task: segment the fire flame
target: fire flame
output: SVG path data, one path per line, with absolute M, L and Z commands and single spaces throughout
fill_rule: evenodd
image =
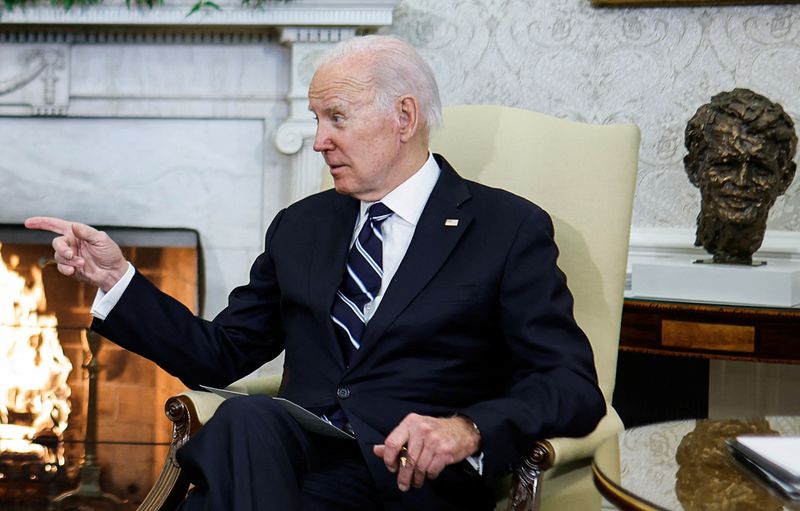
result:
M 66 428 L 70 407 L 69 399 L 71 392 L 66 380 L 73 366 L 64 354 L 57 335 L 57 320 L 54 314 L 44 314 L 46 302 L 41 270 L 35 266 L 31 268 L 31 283 L 27 282 L 15 269 L 19 266 L 19 258 L 13 255 L 9 257 L 9 267 L 5 264 L 0 252 L 0 454 L 9 453 L 36 454 L 45 462 L 63 464 L 63 449 L 56 453 L 50 452 L 42 445 L 30 441 L 43 432 L 50 432 L 60 438 Z

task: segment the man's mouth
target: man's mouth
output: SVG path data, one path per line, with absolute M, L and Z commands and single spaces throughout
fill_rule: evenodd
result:
M 722 202 L 726 203 L 730 207 L 736 209 L 745 209 L 755 204 L 759 200 L 756 198 L 741 195 L 731 194 L 723 194 L 721 197 Z

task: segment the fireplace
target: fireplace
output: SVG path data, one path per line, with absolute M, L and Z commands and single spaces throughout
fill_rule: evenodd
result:
M 3 11 L 0 26 L 0 137 L 5 141 L 0 170 L 0 223 L 16 225 L 0 233 L 4 263 L 13 253 L 26 281 L 33 280 L 31 267 L 50 255 L 50 236 L 41 233 L 37 239 L 9 239 L 6 235 L 30 216 L 45 215 L 78 220 L 94 225 L 186 226 L 202 234 L 204 281 L 200 281 L 196 262 L 201 254 L 131 242 L 125 250 L 139 269 L 170 294 L 177 295 L 208 319 L 224 308 L 229 290 L 247 281 L 249 265 L 263 251 L 264 234 L 271 219 L 286 205 L 319 189 L 323 160 L 312 150 L 315 124 L 307 109 L 306 92 L 316 58 L 336 42 L 389 25 L 399 0 L 292 0 L 254 9 L 238 0 L 219 0 L 222 9 L 185 16 L 195 0 L 181 0 L 151 9 L 130 9 L 120 0 L 110 0 L 83 10 L 44 5 Z M 182 387 L 143 360 L 105 341 L 100 351 L 98 456 L 103 470 L 103 489 L 134 502 L 144 494 L 165 456 L 170 427 L 161 410 L 166 397 Z M 83 336 L 95 291 L 61 276 L 52 265 L 40 269 L 49 310 L 54 307 L 60 346 L 72 366 L 68 376 L 70 412 L 62 435 L 65 464 L 54 473 L 67 478 L 56 491 L 72 488 L 83 447 L 86 401 Z M 192 270 L 185 280 L 171 281 L 159 265 L 172 265 L 169 275 Z M 280 373 L 281 359 L 261 368 L 261 374 Z M 133 400 L 141 406 L 131 408 L 120 403 Z M 17 509 L 0 501 L 0 510 Z
M 85 445 L 88 378 L 85 364 L 88 359 L 86 329 L 92 320 L 89 311 L 97 289 L 59 274 L 51 260 L 50 234 L 27 231 L 22 226 L 2 225 L 0 229 L 0 283 L 14 282 L 21 293 L 7 287 L 0 289 L 0 350 L 8 367 L 0 370 L 0 509 L 44 509 L 55 496 L 76 486 Z M 97 380 L 97 461 L 102 470 L 100 482 L 103 490 L 133 504 L 142 500 L 160 471 L 169 443 L 170 425 L 162 413 L 165 399 L 183 390 L 182 384 L 152 363 L 109 342 L 104 341 L 97 357 L 100 368 Z M 198 232 L 186 229 L 104 228 L 122 247 L 127 258 L 156 285 L 198 313 L 202 311 L 202 266 Z M 11 363 L 10 354 L 17 353 Z

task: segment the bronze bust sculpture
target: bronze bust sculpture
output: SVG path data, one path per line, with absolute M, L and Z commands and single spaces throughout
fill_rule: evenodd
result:
M 714 96 L 710 102 L 700 107 L 688 123 L 685 132 L 685 143 L 688 153 L 684 159 L 685 169 L 691 183 L 701 191 L 701 210 L 698 216 L 695 246 L 702 246 L 713 255 L 713 263 L 752 264 L 752 254 L 761 246 L 766 228 L 767 216 L 777 197 L 786 192 L 794 177 L 796 166 L 793 160 L 797 144 L 793 122 L 780 105 L 748 89 L 735 89 Z

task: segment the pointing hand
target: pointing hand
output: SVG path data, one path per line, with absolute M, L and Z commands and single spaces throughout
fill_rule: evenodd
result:
M 119 247 L 107 234 L 84 224 L 50 217 L 32 217 L 25 221 L 26 228 L 50 231 L 60 235 L 53 240 L 52 245 L 55 252 L 55 260 L 60 273 L 94 285 L 106 292 L 112 288 L 128 269 L 128 264 Z

